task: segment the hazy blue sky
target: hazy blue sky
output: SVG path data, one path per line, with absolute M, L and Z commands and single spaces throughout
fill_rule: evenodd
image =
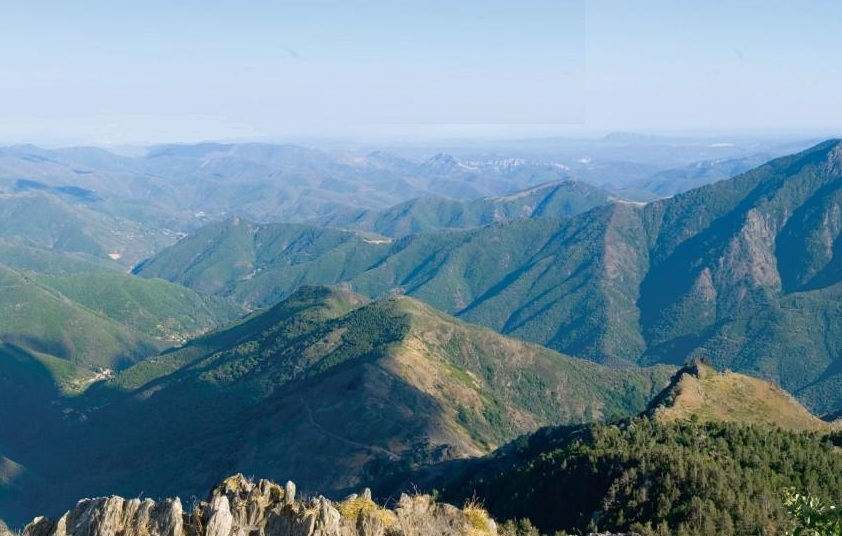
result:
M 562 132 L 803 129 L 838 131 L 842 126 L 842 1 L 787 1 L 473 0 L 217 1 L 30 0 L 6 3 L 0 17 L 0 142 L 83 143 L 128 143 L 249 137 L 436 135 L 523 135 Z

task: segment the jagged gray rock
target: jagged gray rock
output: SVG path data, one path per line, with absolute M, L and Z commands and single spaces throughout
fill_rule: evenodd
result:
M 172 499 L 156 503 L 150 499 L 134 499 L 128 500 L 114 496 L 109 498 L 87 499 L 80 500 L 74 509 L 66 513 L 55 522 L 42 517 L 37 518 L 24 529 L 23 536 L 183 536 L 184 530 L 183 509 L 179 499 Z
M 294 502 L 295 498 L 296 490 L 296 485 L 291 481 L 287 481 L 284 489 L 285 493 L 285 504 L 290 505 Z
M 483 513 L 472 512 L 436 502 L 429 496 L 403 496 L 393 512 L 373 503 L 370 490 L 336 504 L 324 497 L 295 501 L 295 484 L 289 482 L 283 487 L 266 479 L 255 482 L 236 474 L 215 487 L 206 501 L 201 502 L 189 513 L 184 513 L 179 499 L 169 499 L 161 502 L 113 497 L 80 500 L 76 507 L 55 521 L 42 517 L 37 518 L 24 529 L 23 536 L 466 536 L 491 536 L 497 534 L 496 524 Z

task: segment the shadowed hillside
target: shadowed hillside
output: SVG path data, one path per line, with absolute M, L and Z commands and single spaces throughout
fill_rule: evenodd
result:
M 80 493 L 195 493 L 230 471 L 294 477 L 304 489 L 336 494 L 389 474 L 439 461 L 483 454 L 525 432 L 547 425 L 626 416 L 642 410 L 651 396 L 665 385 L 673 370 L 665 368 L 614 370 L 499 335 L 487 329 L 465 324 L 408 297 L 397 297 L 368 303 L 348 292 L 306 287 L 278 305 L 231 328 L 202 337 L 184 347 L 144 361 L 90 390 L 74 404 L 76 423 L 50 441 L 50 447 L 31 453 L 28 463 L 50 479 L 50 499 L 70 500 Z M 56 457 L 55 445 L 74 445 Z

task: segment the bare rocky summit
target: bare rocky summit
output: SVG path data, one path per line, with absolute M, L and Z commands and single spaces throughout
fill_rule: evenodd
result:
M 296 499 L 295 485 L 290 481 L 284 486 L 265 480 L 254 482 L 238 474 L 227 479 L 214 489 L 207 500 L 199 503 L 189 512 L 185 512 L 179 498 L 156 502 L 151 499 L 125 499 L 117 496 L 83 500 L 57 520 L 38 517 L 23 529 L 23 536 L 431 536 L 480 536 L 498 534 L 496 524 L 482 508 L 469 505 L 462 509 L 446 504 L 438 503 L 426 495 L 402 495 L 393 510 L 375 504 L 368 490 L 339 502 L 333 502 L 323 497 Z

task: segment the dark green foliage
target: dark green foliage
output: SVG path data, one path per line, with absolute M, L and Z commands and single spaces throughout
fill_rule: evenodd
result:
M 334 329 L 329 321 L 344 315 L 362 303 L 364 298 L 352 294 L 336 292 L 323 287 L 303 287 L 294 294 L 274 307 L 245 319 L 231 327 L 200 337 L 184 346 L 145 360 L 119 374 L 109 384 L 122 390 L 134 389 L 168 374 L 179 371 L 176 377 L 192 377 L 192 371 L 201 371 L 201 377 L 222 388 L 239 380 L 262 360 L 264 367 L 275 369 L 271 378 L 264 378 L 265 383 L 285 382 L 291 378 L 296 367 L 279 356 L 285 356 L 294 361 L 301 358 L 307 346 Z M 357 348 L 366 347 L 389 337 L 380 333 L 396 328 L 390 324 L 390 317 L 381 317 L 350 334 L 350 346 Z M 357 329 L 359 321 L 352 317 L 351 322 Z M 344 347 L 336 350 L 343 355 Z M 336 362 L 342 357 L 331 357 Z
M 835 536 L 842 535 L 842 510 L 837 505 L 827 503 L 816 497 L 802 494 L 790 489 L 785 497 L 785 504 L 789 518 L 788 535 L 797 536 Z
M 293 224 L 256 224 L 236 218 L 211 224 L 135 268 L 135 273 L 147 278 L 157 277 L 176 282 L 203 293 L 229 297 L 239 303 L 264 306 L 276 303 L 289 295 L 302 285 L 315 284 L 335 284 L 346 280 L 382 259 L 389 248 L 389 244 L 373 243 L 358 233 Z
M 784 491 L 792 487 L 837 503 L 842 497 L 842 458 L 831 438 L 808 433 L 792 433 L 770 428 L 717 423 L 698 424 L 690 423 L 661 424 L 641 418 L 616 424 L 602 424 L 575 428 L 547 429 L 509 446 L 474 474 L 470 483 L 455 486 L 444 494 L 447 499 L 471 493 L 483 498 L 489 511 L 499 519 L 528 518 L 544 532 L 586 530 L 635 531 L 644 534 L 775 534 L 787 528 L 788 518 Z
M 243 310 L 220 298 L 202 296 L 187 288 L 161 280 L 146 280 L 123 274 L 91 273 L 60 276 L 45 276 L 36 278 L 38 282 L 57 291 L 77 303 L 122 325 L 166 343 L 177 344 L 220 326 L 243 314 Z
M 0 335 L 5 343 L 44 356 L 52 362 L 55 357 L 81 366 L 114 368 L 125 366 L 157 352 L 162 346 L 151 338 L 68 299 L 57 291 L 40 283 L 37 279 L 0 265 Z

